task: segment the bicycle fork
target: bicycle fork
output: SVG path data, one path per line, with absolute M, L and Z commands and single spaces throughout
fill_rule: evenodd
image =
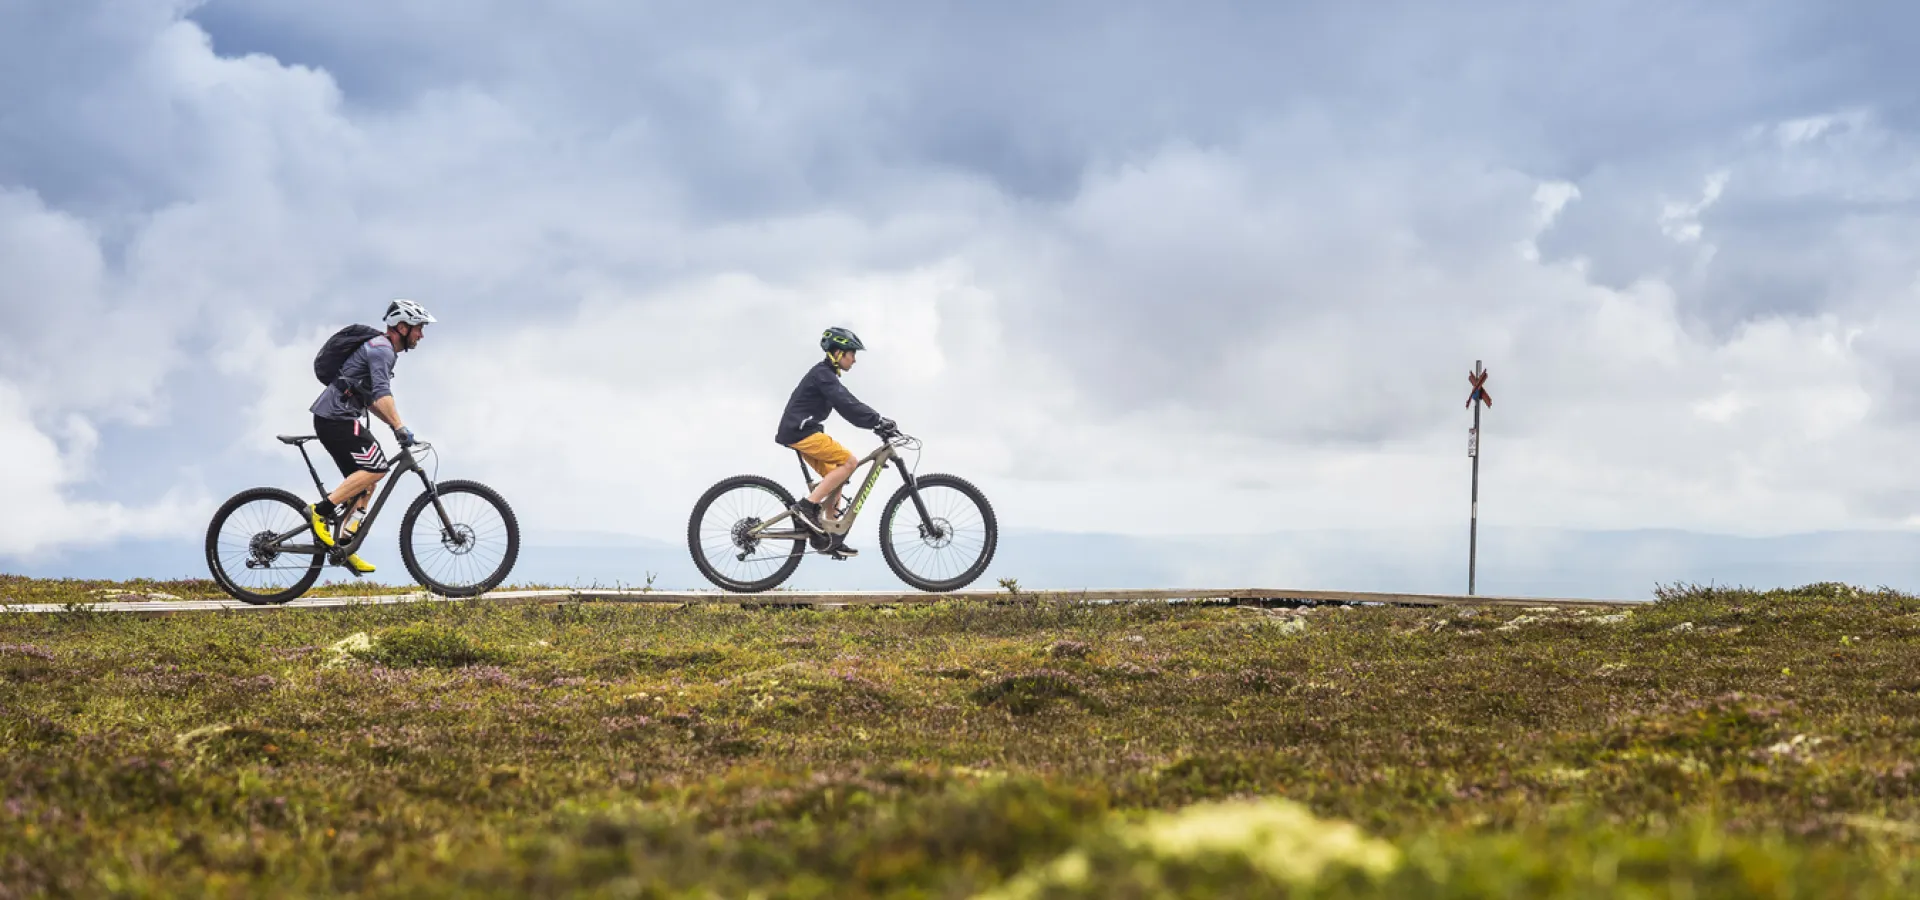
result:
M 443 542 L 451 544 L 463 543 L 462 539 L 455 529 L 453 520 L 444 507 L 442 499 L 437 490 L 437 485 L 429 479 L 424 470 L 416 467 L 415 474 L 419 477 L 442 526 L 441 535 Z
M 891 461 L 901 474 L 908 489 L 910 497 L 921 521 L 920 531 L 923 538 L 932 540 L 941 538 L 945 536 L 930 513 L 918 491 L 915 477 L 902 460 L 896 456 Z

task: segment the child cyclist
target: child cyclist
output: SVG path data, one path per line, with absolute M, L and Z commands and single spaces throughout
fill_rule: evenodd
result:
M 865 349 L 856 335 L 848 329 L 833 326 L 823 333 L 820 344 L 827 357 L 808 371 L 791 395 L 778 427 L 775 441 L 799 452 L 805 462 L 822 477 L 810 495 L 789 508 L 795 520 L 814 533 L 816 549 L 828 549 L 825 524 L 838 518 L 842 487 L 855 469 L 855 455 L 825 433 L 822 422 L 834 410 L 856 427 L 872 430 L 884 436 L 895 431 L 895 424 L 855 398 L 841 382 L 843 375 L 855 365 L 857 352 Z M 829 547 L 832 554 L 841 560 L 856 556 L 858 551 L 838 540 Z

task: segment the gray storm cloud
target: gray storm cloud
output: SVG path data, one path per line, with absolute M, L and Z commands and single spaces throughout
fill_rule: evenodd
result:
M 1016 517 L 1049 527 L 1128 531 L 1126 493 L 1191 497 L 1206 527 L 1239 531 L 1271 523 L 1248 509 L 1353 526 L 1451 515 L 1464 369 L 1477 357 L 1495 366 L 1508 509 L 1523 522 L 1552 525 L 1669 525 L 1732 531 L 1905 524 L 1920 484 L 1898 461 L 1915 423 L 1916 177 L 1911 65 L 1893 38 L 1918 15 L 1897 4 L 1765 3 L 1707 10 L 1625 1 L 1558 11 L 1509 2 L 1294 10 L 1267 4 L 934 4 L 909 11 L 848 4 L 715 9 L 701 4 L 336 3 L 91 0 L 0 7 L 0 304 L 0 441 L 13 508 L 0 531 L 0 555 L 176 531 L 242 482 L 300 477 L 267 435 L 304 427 L 305 360 L 319 336 L 401 294 L 427 300 L 446 323 L 400 376 L 410 419 L 448 439 L 471 474 L 518 488 L 530 521 L 671 536 L 697 486 L 736 469 L 785 465 L 769 442 L 772 418 L 822 323 L 852 323 L 880 347 L 861 370 L 863 397 L 934 436 L 947 467 L 1008 484 Z M 600 501 L 611 489 L 635 498 L 614 512 Z

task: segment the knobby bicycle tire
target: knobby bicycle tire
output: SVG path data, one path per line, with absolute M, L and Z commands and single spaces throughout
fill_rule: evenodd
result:
M 307 504 L 293 493 L 278 488 L 260 487 L 242 491 L 231 498 L 216 511 L 209 524 L 205 545 L 207 563 L 215 582 L 232 597 L 252 605 L 277 605 L 296 599 L 310 589 L 320 576 L 325 560 L 324 552 L 315 552 L 305 573 L 285 589 L 271 593 L 261 593 L 242 587 L 225 570 L 222 564 L 219 543 L 222 527 L 228 518 L 241 508 L 256 501 L 277 501 L 292 509 L 300 519 L 305 520 Z
M 912 491 L 904 484 L 888 500 L 882 515 L 879 532 L 882 554 L 889 567 L 901 580 L 918 589 L 930 592 L 945 592 L 958 590 L 972 583 L 985 572 L 997 549 L 997 521 L 991 504 L 979 489 L 962 478 L 943 474 L 932 474 L 915 478 L 915 484 L 923 493 L 930 488 L 947 488 L 962 494 L 977 507 L 985 532 L 979 557 L 953 577 L 938 580 L 915 573 L 903 560 L 901 552 L 894 544 L 893 522 L 902 511 L 918 520 L 918 512 L 911 502 Z
M 400 549 L 404 563 L 410 575 L 420 584 L 435 593 L 452 598 L 464 598 L 477 596 L 498 586 L 507 576 L 517 560 L 520 538 L 517 520 L 511 508 L 500 494 L 484 484 L 467 480 L 450 480 L 439 483 L 433 493 L 423 492 L 409 505 L 400 525 Z M 494 508 L 503 522 L 506 535 L 506 549 L 494 570 L 483 577 L 468 583 L 450 584 L 430 576 L 424 571 L 411 539 L 417 519 L 431 507 L 434 496 L 446 497 L 461 494 L 473 495 Z
M 787 558 L 767 577 L 750 581 L 733 578 L 719 572 L 703 550 L 701 524 L 708 509 L 723 496 L 737 490 L 758 490 L 771 494 L 783 510 L 793 505 L 794 499 L 785 488 L 771 479 L 755 475 L 739 475 L 722 480 L 706 491 L 695 504 L 688 525 L 688 546 L 696 566 L 709 581 L 724 590 L 736 593 L 757 593 L 775 588 L 792 576 L 806 553 L 806 541 L 801 539 L 793 539 Z

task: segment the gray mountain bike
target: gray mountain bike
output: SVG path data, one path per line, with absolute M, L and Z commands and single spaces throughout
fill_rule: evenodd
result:
M 215 581 L 234 598 L 252 604 L 282 604 L 300 596 L 318 580 L 324 565 L 341 565 L 365 543 L 374 522 L 403 475 L 415 472 L 425 490 L 406 509 L 401 524 L 400 554 L 411 577 L 430 591 L 448 597 L 473 597 L 501 584 L 517 559 L 520 538 L 517 519 L 505 500 L 491 488 L 469 480 L 436 481 L 422 465 L 424 459 L 438 459 L 429 443 L 402 448 L 357 531 L 331 549 L 318 541 L 306 514 L 308 503 L 289 491 L 267 487 L 251 488 L 232 497 L 214 514 L 206 537 L 206 558 Z M 299 448 L 320 495 L 328 493 L 304 445 L 317 437 L 280 435 L 280 442 Z
M 973 582 L 987 569 L 997 547 L 997 524 L 992 507 L 980 490 L 960 477 L 942 474 L 916 476 L 901 454 L 920 451 L 920 440 L 895 432 L 880 434 L 885 443 L 856 465 L 868 468 L 864 482 L 836 518 L 826 520 L 828 540 L 813 542 L 814 534 L 792 519 L 793 496 L 775 480 L 755 475 L 733 476 L 714 485 L 695 504 L 688 527 L 689 547 L 697 568 L 717 586 L 727 591 L 749 593 L 774 589 L 792 575 L 808 552 L 831 554 L 832 546 L 849 532 L 884 469 L 891 463 L 905 481 L 883 507 L 879 530 L 881 552 L 891 571 L 911 586 L 929 592 L 955 591 Z M 809 494 L 818 483 L 802 458 L 801 467 Z

